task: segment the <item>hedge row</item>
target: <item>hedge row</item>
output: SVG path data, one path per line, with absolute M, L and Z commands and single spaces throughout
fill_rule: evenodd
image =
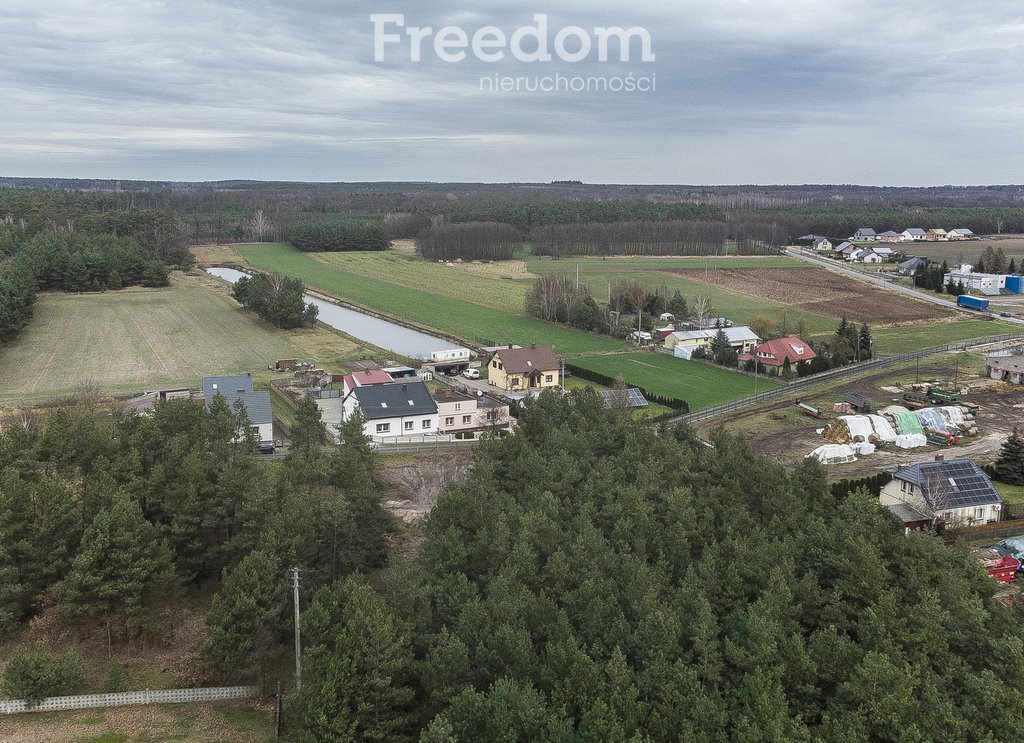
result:
M 881 472 L 874 475 L 855 479 L 850 479 L 838 481 L 832 484 L 831 491 L 834 497 L 843 499 L 859 489 L 864 488 L 869 492 L 876 495 L 880 492 L 882 488 L 892 480 L 893 474 L 886 472 Z
M 570 371 L 573 375 L 585 380 L 610 388 L 615 386 L 617 380 L 609 376 L 571 363 L 566 363 L 565 368 Z M 649 402 L 661 405 L 682 413 L 688 413 L 690 409 L 687 401 L 672 397 L 668 397 L 649 392 L 645 388 L 634 385 Z

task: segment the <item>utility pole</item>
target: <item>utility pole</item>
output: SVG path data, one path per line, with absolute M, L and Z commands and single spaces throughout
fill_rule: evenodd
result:
M 578 291 L 579 285 L 579 277 L 580 265 L 578 262 L 576 265 L 576 288 Z
M 301 691 L 302 685 L 301 660 L 300 621 L 299 594 L 300 579 L 299 568 L 293 566 L 290 571 L 293 593 L 294 615 L 295 666 L 296 680 L 296 691 Z

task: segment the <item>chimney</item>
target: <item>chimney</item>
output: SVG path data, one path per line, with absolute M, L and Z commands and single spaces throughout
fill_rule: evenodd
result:
M 935 456 L 934 461 L 939 462 L 945 461 L 944 460 L 944 454 L 942 453 L 936 453 Z

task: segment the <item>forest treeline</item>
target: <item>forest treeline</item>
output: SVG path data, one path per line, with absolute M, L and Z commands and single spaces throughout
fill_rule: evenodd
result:
M 317 217 L 305 217 L 292 223 L 287 229 L 287 240 L 297 249 L 308 252 L 343 251 L 366 251 L 385 250 L 390 244 L 381 220 L 361 218 L 333 216 L 319 216 Z
M 469 478 L 443 492 L 423 530 L 424 542 L 416 560 L 388 561 L 385 534 L 393 526 L 380 507 L 372 453 L 358 426 L 342 431 L 345 444 L 330 453 L 313 403 L 300 407 L 291 455 L 282 463 L 257 462 L 249 442 L 231 443 L 242 411 L 178 401 L 159 405 L 151 419 L 62 409 L 34 427 L 6 426 L 0 444 L 0 566 L 7 622 L 18 623 L 55 601 L 57 610 L 117 643 L 159 626 L 159 605 L 204 580 L 219 580 L 202 652 L 213 680 L 273 680 L 290 671 L 290 604 L 285 572 L 292 565 L 302 568 L 303 687 L 285 701 L 285 736 L 294 741 L 656 740 L 795 741 L 1014 740 L 1024 715 L 1024 615 L 993 600 L 996 586 L 971 556 L 927 534 L 904 535 L 902 527 L 863 490 L 836 498 L 820 465 L 807 459 L 790 472 L 719 430 L 706 447 L 686 426 L 658 433 L 603 405 L 596 393 L 582 389 L 565 396 L 545 394 L 523 406 L 514 435 L 481 443 Z

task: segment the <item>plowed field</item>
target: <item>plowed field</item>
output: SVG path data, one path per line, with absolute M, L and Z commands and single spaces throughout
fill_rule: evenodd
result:
M 769 268 L 765 269 L 730 269 L 712 270 L 706 274 L 704 270 L 679 270 L 674 272 L 740 294 L 774 301 L 813 312 L 839 317 L 876 326 L 904 325 L 952 318 L 955 313 L 942 307 L 901 295 L 822 269 L 805 269 L 797 270 Z

